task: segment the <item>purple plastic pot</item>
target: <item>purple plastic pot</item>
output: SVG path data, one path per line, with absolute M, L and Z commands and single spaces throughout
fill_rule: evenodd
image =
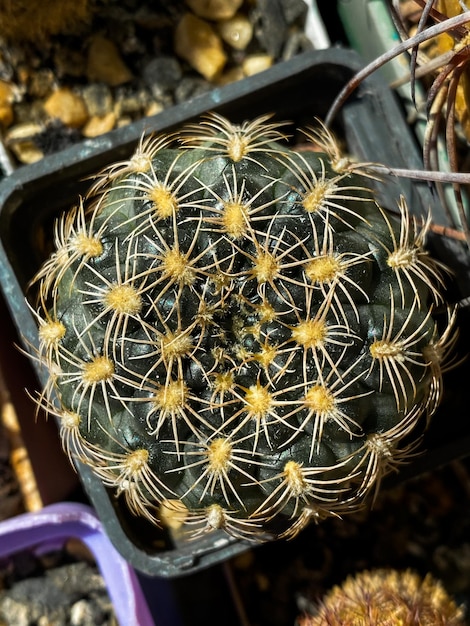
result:
M 90 549 L 95 558 L 99 570 L 104 580 L 118 620 L 122 626 L 155 626 L 135 572 L 117 551 L 103 531 L 102 526 L 93 509 L 86 505 L 71 503 L 61 503 L 47 506 L 38 512 L 28 513 L 0 522 L 0 558 L 10 556 L 17 552 L 27 549 L 37 552 L 44 552 L 61 545 L 71 538 L 78 538 Z

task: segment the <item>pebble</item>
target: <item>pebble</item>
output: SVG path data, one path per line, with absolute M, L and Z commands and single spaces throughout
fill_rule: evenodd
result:
M 41 99 L 48 97 L 51 93 L 56 85 L 56 80 L 54 74 L 50 68 L 42 68 L 30 74 L 28 89 L 29 93 L 33 97 Z
M 118 128 L 120 128 L 129 125 L 133 120 L 131 116 L 119 116 L 116 126 Z
M 22 101 L 15 104 L 14 107 L 14 124 L 30 123 L 43 124 L 49 119 L 47 114 L 44 109 L 44 100 L 36 100 L 36 99 L 31 102 Z
M 90 116 L 104 116 L 111 112 L 113 109 L 114 104 L 112 91 L 109 86 L 102 83 L 92 83 L 85 86 L 81 91 L 81 95 L 85 103 Z
M 143 67 L 142 74 L 144 80 L 155 98 L 159 98 L 173 91 L 183 77 L 183 72 L 180 62 L 175 58 L 167 55 L 163 55 L 152 59 Z
M 44 129 L 41 125 L 33 123 L 22 123 L 14 126 L 9 129 L 5 137 L 5 144 L 22 164 L 31 164 L 41 159 L 44 155 L 43 151 L 35 144 L 34 137 Z
M 19 162 L 25 165 L 29 165 L 35 163 L 39 161 L 44 157 L 44 153 L 35 145 L 34 141 L 28 141 L 24 141 L 12 143 L 9 147 L 12 152 Z
M 47 99 L 44 104 L 44 109 L 49 116 L 61 120 L 67 126 L 74 128 L 78 128 L 84 125 L 88 119 L 88 112 L 83 98 L 67 87 L 62 87 L 53 92 Z
M 202 78 L 196 78 L 189 76 L 185 76 L 176 88 L 174 93 L 175 101 L 176 103 L 180 103 L 203 94 L 212 89 L 212 85 Z
M 245 50 L 252 39 L 253 35 L 253 25 L 247 16 L 239 13 L 229 19 L 220 21 L 217 25 L 217 29 L 222 39 L 230 46 L 236 50 Z
M 144 111 L 147 106 L 149 106 L 151 99 L 147 89 L 142 88 L 138 89 L 132 89 L 125 87 L 120 87 L 115 94 L 115 112 L 118 117 L 131 115 L 136 117 Z
M 117 47 L 112 40 L 108 39 L 101 35 L 96 35 L 92 39 L 89 45 L 88 52 L 86 73 L 88 78 L 91 82 L 102 82 L 110 86 L 116 87 L 132 80 L 133 74 L 124 62 Z
M 228 19 L 234 16 L 243 3 L 243 0 L 186 0 L 186 3 L 197 16 L 207 19 L 216 21 Z
M 94 618 L 93 611 L 89 604 L 84 600 L 80 600 L 72 605 L 70 611 L 70 620 L 71 626 L 81 626 L 86 623 L 93 623 L 92 621 Z
M 102 116 L 95 115 L 90 118 L 82 129 L 82 133 L 84 137 L 89 138 L 96 137 L 112 130 L 116 123 L 116 114 L 112 111 Z
M 176 53 L 205 78 L 210 81 L 215 79 L 217 75 L 221 73 L 227 60 L 227 56 L 224 50 L 222 40 L 209 23 L 188 12 L 186 12 L 179 21 L 175 30 L 175 49 Z
M 288 32 L 288 25 L 284 15 L 282 4 L 282 0 L 257 0 L 255 13 L 257 17 L 255 28 L 257 38 L 265 52 L 275 58 L 279 57 Z
M 145 116 L 151 116 L 160 113 L 164 108 L 163 104 L 159 102 L 152 102 L 145 110 Z
M 219 77 L 217 81 L 217 85 L 222 86 L 240 80 L 245 77 L 242 67 L 236 66 L 231 68 L 225 72 Z
M 34 623 L 40 626 L 75 626 L 118 625 L 102 578 L 94 567 L 82 562 L 55 566 L 40 574 L 36 569 L 26 573 L 26 578 L 14 581 L 9 589 L 1 589 L 0 594 L 0 623 L 15 626 L 29 626 Z
M 6 46 L 0 38 L 0 127 L 5 130 L 33 122 L 42 129 L 38 136 L 13 140 L 17 164 L 37 160 L 42 153 L 49 154 L 83 139 L 129 123 L 200 95 L 217 86 L 225 85 L 261 71 L 275 62 L 290 58 L 307 47 L 302 21 L 306 8 L 305 0 L 164 0 L 154 3 L 143 0 L 97 0 L 89 30 L 85 35 L 68 35 L 57 37 L 46 46 L 30 42 L 27 46 L 18 44 Z M 5 84 L 14 87 L 14 99 Z
M 242 68 L 245 76 L 251 76 L 267 69 L 272 66 L 274 61 L 272 56 L 265 54 L 254 54 L 246 56 L 242 63 Z
M 305 19 L 308 9 L 307 4 L 305 0 L 281 0 L 282 11 L 284 15 L 286 22 L 290 25 L 297 21 Z
M 11 125 L 13 121 L 14 117 L 13 108 L 14 91 L 12 86 L 8 83 L 4 81 L 0 80 L 0 127 L 7 127 Z

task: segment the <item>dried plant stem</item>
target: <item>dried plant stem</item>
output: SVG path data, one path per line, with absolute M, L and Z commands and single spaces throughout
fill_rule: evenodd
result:
M 436 170 L 410 170 L 402 168 L 396 168 L 379 165 L 370 165 L 370 170 L 378 174 L 383 174 L 406 178 L 414 180 L 419 180 L 433 182 L 441 184 L 446 183 L 455 185 L 470 184 L 470 173 L 452 172 L 443 172 Z M 466 219 L 461 218 L 462 238 L 470 247 L 470 228 Z
M 434 25 L 398 44 L 393 48 L 382 54 L 356 73 L 353 77 L 343 88 L 335 99 L 329 110 L 325 120 L 326 126 L 331 126 L 332 122 L 345 102 L 366 78 L 370 76 L 386 63 L 412 48 L 436 36 L 446 32 L 453 28 L 470 22 L 470 13 L 466 12 L 449 19 L 444 22 Z

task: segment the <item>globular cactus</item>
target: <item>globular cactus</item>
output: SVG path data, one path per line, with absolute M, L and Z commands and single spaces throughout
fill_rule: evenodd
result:
M 449 310 L 442 328 L 433 317 L 437 305 L 444 310 L 442 268 L 423 247 L 427 226 L 410 219 L 403 199 L 392 217 L 375 202 L 366 167 L 341 155 L 332 136 L 324 130 L 306 130 L 307 140 L 323 146 L 323 153 L 289 149 L 282 127 L 265 116 L 236 126 L 215 113 L 177 133 L 143 140 L 129 161 L 116 164 L 100 175 L 86 199 L 60 219 L 55 231 L 56 251 L 37 274 L 39 340 L 37 357 L 51 373 L 40 402 L 58 417 L 65 450 L 85 463 L 137 513 L 159 524 L 160 511 L 171 510 L 184 521 L 191 537 L 217 528 L 250 539 L 293 536 L 309 522 L 357 509 L 389 470 L 397 468 L 415 449 L 411 433 L 419 421 L 431 415 L 440 400 L 443 363 L 455 340 L 453 312 Z
M 349 577 L 340 586 L 336 586 L 327 593 L 320 604 L 315 615 L 301 617 L 298 621 L 298 626 L 434 626 L 465 626 L 466 622 L 463 608 L 458 606 L 446 591 L 441 583 L 428 574 L 423 579 L 417 574 L 411 571 L 398 571 L 390 569 L 379 569 L 370 571 L 364 571 Z

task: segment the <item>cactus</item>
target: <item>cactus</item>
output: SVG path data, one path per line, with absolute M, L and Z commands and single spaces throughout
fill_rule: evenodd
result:
M 335 586 L 323 599 L 316 614 L 311 616 L 303 616 L 298 621 L 298 626 L 380 626 L 417 626 L 427 624 L 435 626 L 464 626 L 466 622 L 463 609 L 457 605 L 440 583 L 429 574 L 423 579 L 412 571 L 397 571 L 385 568 L 371 571 L 364 571 L 350 577 L 340 586 Z
M 440 401 L 443 369 L 455 341 L 454 314 L 443 302 L 443 267 L 423 248 L 429 221 L 420 224 L 410 218 L 403 198 L 392 216 L 375 202 L 367 167 L 342 155 L 331 133 L 321 127 L 304 131 L 308 142 L 322 147 L 323 152 L 291 150 L 282 126 L 265 116 L 236 126 L 215 112 L 174 134 L 143 139 L 131 159 L 111 166 L 98 177 L 86 198 L 57 221 L 54 252 L 35 277 L 38 299 L 34 311 L 40 329 L 36 358 L 49 370 L 48 382 L 38 402 L 57 417 L 65 451 L 89 465 L 102 482 L 124 500 L 131 511 L 157 524 L 172 511 L 192 537 L 217 529 L 252 540 L 295 536 L 307 523 L 358 509 L 378 486 L 383 476 L 413 455 L 418 437 L 409 437 L 419 422 L 428 420 Z M 449 312 L 441 325 L 433 316 L 437 307 Z

